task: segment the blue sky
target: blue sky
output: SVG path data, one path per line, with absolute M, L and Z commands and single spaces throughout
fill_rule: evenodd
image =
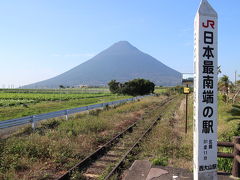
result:
M 17 86 L 26 84 L 50 78 L 74 67 L 89 59 L 101 51 L 107 48 L 114 43 L 121 40 L 126 40 L 139 49 L 147 53 L 156 58 L 165 64 L 181 72 L 193 72 L 193 22 L 200 0 L 122 0 L 115 1 L 110 0 L 20 0 L 2 0 L 0 3 L 0 57 L 1 66 L 0 75 L 0 87 L 12 85 Z M 221 65 L 223 74 L 227 74 L 233 79 L 235 69 L 240 75 L 240 48 L 239 44 L 240 40 L 240 13 L 239 9 L 240 5 L 240 0 L 209 0 L 209 2 L 219 14 L 219 64 Z

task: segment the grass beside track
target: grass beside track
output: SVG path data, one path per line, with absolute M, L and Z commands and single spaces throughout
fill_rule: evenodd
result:
M 169 106 L 168 111 L 164 114 L 163 118 L 159 124 L 152 132 L 148 138 L 144 142 L 141 147 L 141 153 L 135 158 L 142 159 L 146 159 L 150 160 L 153 164 L 158 165 L 189 169 L 190 171 L 194 170 L 192 166 L 193 154 L 193 100 L 191 95 L 189 101 L 188 124 L 188 133 L 186 136 L 184 132 L 185 128 L 185 98 L 181 101 L 177 101 Z M 237 104 L 234 105 L 230 103 L 223 102 L 221 96 L 219 96 L 218 113 L 218 141 L 232 142 L 234 136 L 240 136 L 240 99 L 238 99 Z M 218 158 L 218 170 L 231 173 L 232 163 L 232 159 Z M 219 152 L 224 152 L 231 153 L 232 151 L 228 148 L 219 148 Z
M 22 129 L 22 130 L 6 139 L 0 139 L 0 179 L 48 179 L 55 178 L 70 168 L 100 146 L 109 140 L 115 135 L 137 120 L 141 119 L 143 115 L 147 117 L 152 117 L 152 112 L 148 111 L 149 107 L 157 107 L 165 97 L 149 97 L 134 103 L 129 103 L 115 107 L 103 110 L 94 110 L 87 113 L 82 113 L 71 116 L 68 121 L 59 118 L 53 120 L 42 122 L 33 134 L 30 127 Z
M 192 167 L 191 160 L 192 162 L 192 135 L 191 124 L 189 124 L 189 133 L 187 137 L 184 133 L 185 128 L 184 110 L 185 106 L 184 105 L 184 96 L 180 95 L 177 100 L 169 105 L 164 113 L 160 122 L 152 131 L 146 140 L 142 143 L 141 148 L 141 152 L 137 158 L 140 159 L 148 159 L 156 165 L 161 165 L 166 166 L 166 165 L 175 167 L 188 168 Z

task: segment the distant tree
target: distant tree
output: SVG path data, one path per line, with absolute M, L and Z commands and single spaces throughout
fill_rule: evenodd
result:
M 220 79 L 218 85 L 219 85 L 219 89 L 224 93 L 227 95 L 228 95 L 230 83 L 229 77 L 227 75 L 223 75 Z
M 218 84 L 218 88 L 221 93 L 222 93 L 222 97 L 223 101 L 227 103 L 229 100 L 229 92 L 231 85 L 231 83 L 228 76 L 227 75 L 223 75 L 219 80 Z
M 154 92 L 155 84 L 149 81 L 150 80 L 140 79 L 134 79 L 134 80 L 124 83 L 122 91 L 123 94 L 134 95 L 132 96 L 141 95 L 149 94 Z
M 240 93 L 240 80 L 238 80 L 237 82 L 236 80 L 235 88 L 235 92 L 232 99 L 233 99 L 233 103 L 237 102 L 236 101 L 236 99 Z
M 118 93 L 120 93 L 120 83 L 115 80 L 111 80 L 108 84 L 109 88 L 110 91 L 115 94 Z
M 152 82 L 148 80 L 142 79 L 136 79 L 129 81 L 122 84 L 122 83 L 117 82 L 114 80 L 108 83 L 110 91 L 114 93 L 124 94 L 129 95 L 135 96 L 140 95 L 144 95 L 149 94 L 154 92 L 155 84 Z
M 61 89 L 64 89 L 66 87 L 62 85 L 59 85 L 60 90 Z

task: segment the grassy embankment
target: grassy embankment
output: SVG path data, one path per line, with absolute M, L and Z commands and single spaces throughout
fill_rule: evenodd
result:
M 142 153 L 136 158 L 143 159 L 148 159 L 153 162 L 153 164 L 159 165 L 170 166 L 192 170 L 193 143 L 193 101 L 191 96 L 189 101 L 188 126 L 188 133 L 186 136 L 184 132 L 185 124 L 185 99 L 181 102 L 177 102 L 170 107 L 169 106 L 169 111 L 164 114 L 163 119 L 159 125 L 153 130 L 151 134 L 147 139 L 142 145 L 141 149 Z M 235 136 L 240 136 L 240 111 L 239 100 L 237 106 L 223 102 L 221 97 L 219 97 L 219 103 L 218 140 L 221 141 L 231 142 L 234 135 Z M 231 172 L 232 160 L 228 159 L 218 158 L 218 170 L 227 172 Z M 232 151 L 226 148 L 221 148 L 220 151 L 225 152 L 230 152 Z
M 152 111 L 148 113 L 149 109 L 155 109 L 155 115 L 159 114 L 157 109 L 164 97 L 149 97 L 137 102 L 125 104 L 117 107 L 103 110 L 98 110 L 90 111 L 89 114 L 77 114 L 70 117 L 68 121 L 62 119 L 56 119 L 44 122 L 37 128 L 35 132 L 31 132 L 31 128 L 24 128 L 17 133 L 6 139 L 2 139 L 0 142 L 0 179 L 48 179 L 55 178 L 64 172 L 89 154 L 116 134 L 126 128 L 127 126 L 140 119 L 144 116 L 146 118 L 150 117 L 154 118 Z

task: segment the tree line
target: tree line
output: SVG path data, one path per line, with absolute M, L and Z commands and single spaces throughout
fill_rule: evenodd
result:
M 148 80 L 142 79 L 136 79 L 123 83 L 118 82 L 115 80 L 113 80 L 108 83 L 109 89 L 112 93 L 117 94 L 121 94 L 134 96 L 150 94 L 154 92 L 155 84 L 152 82 Z

